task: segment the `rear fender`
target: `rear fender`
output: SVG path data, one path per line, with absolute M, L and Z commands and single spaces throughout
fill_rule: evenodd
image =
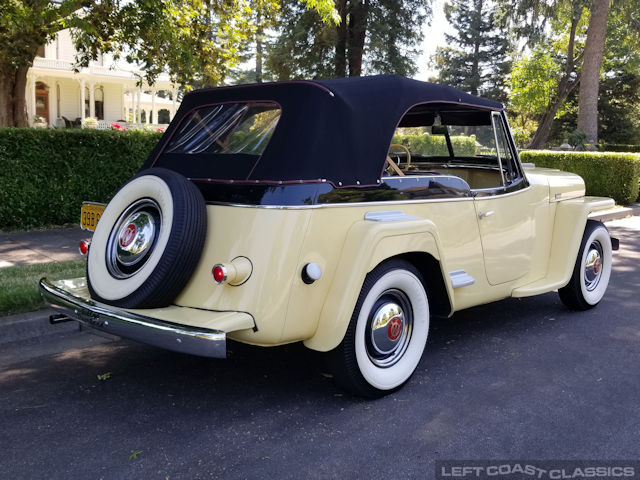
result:
M 343 248 L 335 277 L 321 313 L 317 329 L 313 336 L 303 342 L 307 347 L 319 351 L 328 351 L 336 347 L 342 340 L 345 334 L 363 284 L 366 275 L 386 259 L 412 252 L 426 252 L 439 261 L 442 270 L 447 271 L 440 256 L 440 243 L 436 227 L 431 221 L 422 219 L 413 219 L 404 221 L 382 222 L 363 220 L 354 224 L 349 231 Z M 449 299 L 452 295 L 450 282 L 445 282 Z M 339 265 L 347 267 L 342 271 Z

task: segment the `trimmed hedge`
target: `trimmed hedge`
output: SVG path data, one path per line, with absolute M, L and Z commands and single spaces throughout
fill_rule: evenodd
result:
M 2 128 L 0 132 L 0 229 L 21 229 L 80 222 L 80 208 L 82 201 L 107 202 L 123 184 L 142 165 L 160 137 L 161 133 L 137 131 L 132 132 L 66 129 Z
M 522 161 L 534 163 L 538 167 L 553 168 L 578 174 L 583 178 L 585 182 L 587 195 L 613 197 L 618 204 L 626 205 L 635 202 L 638 197 L 640 180 L 640 154 L 628 153 L 536 151 L 524 151 L 519 153 Z
M 598 150 L 602 152 L 632 152 L 636 153 L 640 152 L 640 145 L 624 144 L 602 144 L 598 146 Z
M 407 146 L 411 152 L 418 155 L 433 156 L 449 156 L 448 150 L 445 137 L 426 134 L 416 134 L 414 135 L 394 135 L 393 140 L 393 144 L 401 144 Z M 475 138 L 467 136 L 452 136 L 450 138 L 455 156 L 475 156 L 476 152 L 476 147 Z

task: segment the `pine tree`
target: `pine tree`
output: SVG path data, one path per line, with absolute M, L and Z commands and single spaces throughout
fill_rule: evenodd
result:
M 451 0 L 445 4 L 445 15 L 448 21 L 456 31 L 456 35 L 445 34 L 448 47 L 438 47 L 435 56 L 435 64 L 439 71 L 438 82 L 455 86 L 475 95 L 480 95 L 500 100 L 506 100 L 505 81 L 512 64 L 509 59 L 510 45 L 508 29 L 492 0 Z
M 293 78 L 321 78 L 355 76 L 365 74 L 392 73 L 409 76 L 416 72 L 417 48 L 422 38 L 422 26 L 431 15 L 430 0 L 336 0 L 335 5 L 342 22 L 337 26 L 319 23 L 316 12 L 303 9 L 297 2 L 290 0 L 283 3 L 278 31 L 279 37 L 267 51 L 266 68 L 274 79 L 283 80 Z

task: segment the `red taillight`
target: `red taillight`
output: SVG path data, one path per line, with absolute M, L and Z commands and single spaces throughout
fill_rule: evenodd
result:
M 218 264 L 213 267 L 212 272 L 213 278 L 216 283 L 219 284 L 223 282 L 227 279 L 227 274 L 226 270 L 223 265 Z
M 88 252 L 90 244 L 90 242 L 84 240 L 79 243 L 79 251 L 81 255 L 86 255 Z

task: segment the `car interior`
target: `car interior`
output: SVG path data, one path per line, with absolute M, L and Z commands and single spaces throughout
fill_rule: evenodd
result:
M 513 146 L 509 140 L 504 119 L 500 113 L 456 104 L 431 103 L 414 107 L 406 113 L 395 132 L 389 151 L 382 179 L 398 176 L 452 175 L 460 178 L 468 184 L 471 190 L 481 190 L 505 188 L 523 177 L 514 158 Z

